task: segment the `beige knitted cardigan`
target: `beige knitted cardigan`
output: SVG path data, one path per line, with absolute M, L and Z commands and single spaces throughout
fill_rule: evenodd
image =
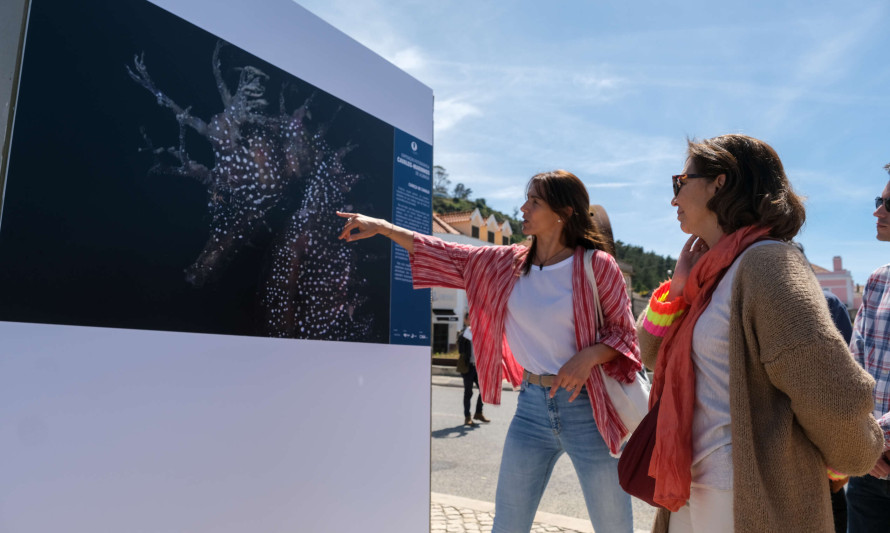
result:
M 730 404 L 734 482 L 734 521 L 736 533 L 832 533 L 834 529 L 825 465 L 847 474 L 862 475 L 870 470 L 882 452 L 883 436 L 872 414 L 874 379 L 856 363 L 830 317 L 824 296 L 807 262 L 798 251 L 778 242 L 750 249 L 742 258 L 733 283 L 730 307 Z M 637 326 L 644 365 L 654 368 L 661 339 L 646 332 L 639 319 Z M 670 512 L 660 508 L 652 532 L 667 533 Z

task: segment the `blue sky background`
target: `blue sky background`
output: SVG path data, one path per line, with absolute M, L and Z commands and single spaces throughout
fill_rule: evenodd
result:
M 671 201 L 670 175 L 683 170 L 686 137 L 706 138 L 726 133 L 744 133 L 767 141 L 779 152 L 795 190 L 806 197 L 808 219 L 800 238 L 812 263 L 831 269 L 832 257 L 840 254 L 855 283 L 864 284 L 871 270 L 890 261 L 890 246 L 876 241 L 872 202 L 890 177 L 882 167 L 890 161 L 890 5 L 885 1 L 811 2 L 705 2 L 557 1 L 298 0 L 301 5 L 430 86 L 436 95 L 434 163 L 446 168 L 453 183 L 462 182 L 493 207 L 509 214 L 522 203 L 528 178 L 538 172 L 562 167 L 575 173 L 587 184 L 593 202 L 606 206 L 617 239 L 675 258 L 687 237 L 680 230 Z

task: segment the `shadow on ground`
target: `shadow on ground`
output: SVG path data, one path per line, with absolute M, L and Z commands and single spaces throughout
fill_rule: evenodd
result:
M 453 427 L 445 428 L 434 431 L 431 432 L 431 438 L 460 438 L 479 428 L 479 425 L 468 426 L 463 424 Z

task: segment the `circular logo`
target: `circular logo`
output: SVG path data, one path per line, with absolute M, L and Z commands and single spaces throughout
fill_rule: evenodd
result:
M 418 148 L 418 146 L 416 142 L 414 141 L 412 141 L 410 145 L 412 150 L 412 151 L 416 152 Z

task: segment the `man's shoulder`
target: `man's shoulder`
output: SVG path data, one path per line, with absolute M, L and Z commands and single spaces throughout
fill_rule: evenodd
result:
M 890 263 L 889 263 L 879 267 L 873 271 L 872 275 L 882 275 L 887 276 L 885 275 L 890 275 Z
M 875 269 L 869 277 L 867 284 L 870 287 L 876 285 L 886 286 L 890 281 L 890 263 L 889 263 Z

